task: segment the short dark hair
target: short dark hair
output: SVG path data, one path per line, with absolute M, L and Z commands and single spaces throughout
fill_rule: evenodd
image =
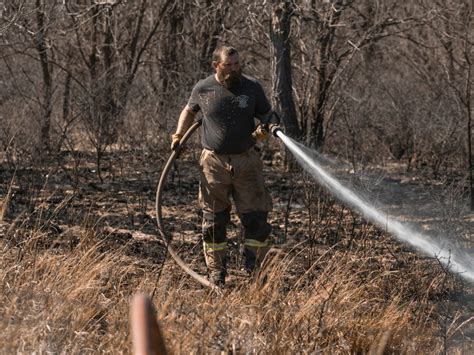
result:
M 231 56 L 238 53 L 237 49 L 231 46 L 220 46 L 214 50 L 212 57 L 212 60 L 217 62 L 222 61 L 223 57 Z

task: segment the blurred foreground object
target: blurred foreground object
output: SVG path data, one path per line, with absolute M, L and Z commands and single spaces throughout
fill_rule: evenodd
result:
M 133 345 L 133 354 L 138 355 L 162 355 L 167 353 L 163 337 L 160 330 L 156 317 L 155 310 L 151 301 L 145 294 L 136 294 L 132 302 L 130 316 Z

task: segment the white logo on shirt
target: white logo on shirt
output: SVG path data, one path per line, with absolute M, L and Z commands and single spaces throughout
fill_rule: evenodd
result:
M 237 101 L 239 109 L 240 108 L 246 108 L 248 106 L 248 102 L 249 98 L 247 95 L 239 95 L 241 96 L 236 96 L 235 99 Z

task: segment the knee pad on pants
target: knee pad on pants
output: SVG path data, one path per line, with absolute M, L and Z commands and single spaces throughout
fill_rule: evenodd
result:
M 227 225 L 230 220 L 230 213 L 229 209 L 215 213 L 205 212 L 203 214 L 202 233 L 203 231 L 203 240 L 208 243 L 223 243 L 226 239 L 226 231 Z
M 270 225 L 267 221 L 268 212 L 251 212 L 247 213 L 242 213 L 241 218 L 242 224 L 244 228 L 244 239 L 252 239 L 257 241 L 264 242 L 270 234 L 272 229 Z

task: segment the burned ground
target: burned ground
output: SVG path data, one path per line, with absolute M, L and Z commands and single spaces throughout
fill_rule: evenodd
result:
M 224 295 L 219 296 L 201 286 L 185 274 L 166 254 L 164 244 L 159 240 L 155 217 L 155 187 L 165 160 L 118 151 L 107 154 L 99 180 L 92 155 L 64 156 L 54 167 L 50 164 L 28 168 L 1 166 L 1 190 L 5 211 L 1 227 L 2 269 L 1 324 L 2 329 L 1 348 L 6 352 L 43 350 L 48 351 L 130 351 L 130 343 L 127 315 L 130 298 L 140 290 L 152 296 L 169 348 L 177 352 L 207 352 L 211 351 L 258 352 L 288 351 L 361 352 L 380 349 L 390 352 L 409 352 L 473 349 L 469 325 L 472 314 L 472 290 L 468 284 L 433 258 L 425 257 L 395 240 L 383 230 L 366 222 L 355 212 L 338 203 L 315 182 L 299 171 L 286 172 L 277 154 L 264 154 L 267 185 L 274 199 L 274 211 L 271 215 L 273 247 L 264 274 L 266 282 L 261 279 L 250 281 L 241 269 L 241 234 L 239 221 L 234 212 L 229 229 L 230 273 Z M 195 149 L 186 152 L 173 168 L 164 191 L 163 214 L 167 231 L 173 235 L 173 244 L 185 261 L 201 274 L 206 273 L 200 242 L 200 211 L 197 202 L 198 176 Z M 379 187 L 389 193 L 407 181 L 386 172 Z M 410 188 L 419 189 L 421 184 L 410 179 Z M 471 235 L 461 233 L 467 241 Z

